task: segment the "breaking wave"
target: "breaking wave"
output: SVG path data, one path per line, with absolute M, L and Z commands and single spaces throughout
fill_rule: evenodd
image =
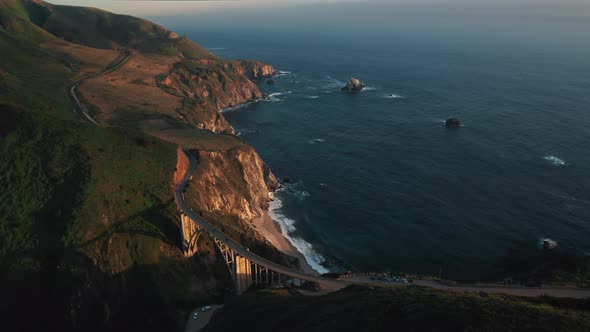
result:
M 558 242 L 552 239 L 548 238 L 540 238 L 537 243 L 538 248 L 540 249 L 544 249 L 547 244 L 547 249 L 553 249 L 557 247 L 558 246 Z
M 239 110 L 248 106 L 256 102 L 257 101 L 252 101 L 242 104 L 238 105 L 234 107 L 229 107 L 221 110 L 222 113 L 227 112 L 229 112 Z
M 275 76 L 275 77 L 292 76 L 297 76 L 294 74 L 290 71 L 284 71 L 278 70 Z
M 566 164 L 567 163 L 563 160 L 555 156 L 544 156 L 543 159 L 551 163 L 552 165 L 557 166 L 565 166 Z
M 265 100 L 265 101 L 270 102 L 280 102 L 285 100 L 285 98 L 280 98 L 280 97 L 285 95 L 285 93 L 281 92 L 273 92 L 275 93 L 270 93 Z
M 308 141 L 309 144 L 317 144 L 322 143 L 327 141 L 324 139 L 319 138 L 315 138 Z
M 253 134 L 257 134 L 258 132 L 258 130 L 248 129 L 239 129 L 235 131 L 237 132 L 236 135 L 239 136 L 243 136 Z
M 326 89 L 339 87 L 340 88 L 344 87 L 346 84 L 346 82 L 335 79 L 330 76 L 326 76 L 328 77 L 325 80 L 326 84 L 323 85 L 323 88 Z
M 405 97 L 401 95 L 395 94 L 390 94 L 386 95 L 382 98 L 391 99 L 404 99 Z
M 287 217 L 281 212 L 282 201 L 275 196 L 273 201 L 270 202 L 269 215 L 274 221 L 278 223 L 281 230 L 282 235 L 302 254 L 309 265 L 320 274 L 331 272 L 321 264 L 326 260 L 322 255 L 315 251 L 310 243 L 298 237 L 295 237 L 291 235 L 296 229 L 294 220 Z

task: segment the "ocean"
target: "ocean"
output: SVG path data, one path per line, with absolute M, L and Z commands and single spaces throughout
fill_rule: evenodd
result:
M 253 14 L 208 13 L 186 17 L 153 18 L 158 22 L 194 40 L 223 58 L 252 58 L 274 65 L 280 72 L 272 86 L 261 80 L 260 86 L 270 99 L 223 113 L 242 138 L 252 144 L 279 178 L 290 177 L 293 181 L 278 192 L 269 212 L 289 238 L 317 271 L 388 271 L 439 275 L 458 280 L 494 280 L 503 276 L 499 261 L 513 248 L 536 250 L 541 239 L 549 238 L 578 255 L 590 253 L 590 33 L 590 16 L 518 11 L 466 12 L 443 11 L 423 13 L 415 9 L 392 10 L 389 14 L 367 4 L 361 9 L 352 5 L 333 12 L 324 7 L 284 9 Z M 368 87 L 358 94 L 339 91 L 352 76 L 360 78 Z M 462 128 L 446 128 L 443 121 L 452 115 L 464 123 Z

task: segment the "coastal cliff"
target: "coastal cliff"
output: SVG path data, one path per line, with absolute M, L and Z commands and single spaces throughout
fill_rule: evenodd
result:
M 165 91 L 176 96 L 183 97 L 185 101 L 183 112 L 185 118 L 191 125 L 216 132 L 235 132 L 219 112 L 224 109 L 233 107 L 265 97 L 264 95 L 252 80 L 264 76 L 272 75 L 276 72 L 273 67 L 256 61 L 229 61 L 217 59 L 186 59 L 175 64 L 169 73 L 158 76 L 157 81 L 158 86 Z
M 187 192 L 188 199 L 192 206 L 202 211 L 235 217 L 242 221 L 249 222 L 262 216 L 264 211 L 268 208 L 270 200 L 269 193 L 278 188 L 278 182 L 276 178 L 251 146 L 244 146 L 225 151 L 198 151 L 199 167 L 194 174 Z
M 245 75 L 252 80 L 255 80 L 272 76 L 278 72 L 271 65 L 265 64 L 259 61 L 253 60 L 238 60 L 238 70 L 241 74 Z
M 265 257 L 285 265 L 296 266 L 297 262 L 283 255 L 258 236 L 249 222 L 263 213 L 269 202 L 268 192 L 278 187 L 276 180 L 254 149 L 235 136 L 217 133 L 233 133 L 233 129 L 223 116 L 221 109 L 264 97 L 252 79 L 273 71 L 261 63 L 245 68 L 239 62 L 220 59 L 188 40 L 145 20 L 88 8 L 52 5 L 41 1 L 0 0 L 0 43 L 3 52 L 0 66 L 0 109 L 4 115 L 0 127 L 1 168 L 2 193 L 0 215 L 10 223 L 0 228 L 0 266 L 4 272 L 2 293 L 13 310 L 6 324 L 28 330 L 129 330 L 179 330 L 176 319 L 197 302 L 222 300 L 233 284 L 224 262 L 216 252 L 214 243 L 206 236 L 200 237 L 198 254 L 188 258 L 184 256 L 177 212 L 172 189 L 188 169 L 188 159 L 179 145 L 190 149 L 202 162 L 188 186 L 186 197 L 195 211 L 204 210 L 205 217 L 229 235 Z M 79 86 L 78 95 L 87 112 L 105 126 L 81 123 L 79 114 L 73 111 L 68 93 L 73 82 L 85 75 L 89 77 Z M 126 48 L 128 60 L 114 70 L 92 77 L 87 74 L 101 72 L 120 56 L 119 48 Z M 40 319 L 26 321 L 31 312 L 37 312 Z

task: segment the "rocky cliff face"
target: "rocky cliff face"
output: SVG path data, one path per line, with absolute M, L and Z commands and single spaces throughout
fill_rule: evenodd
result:
M 273 66 L 254 60 L 237 60 L 238 67 L 238 71 L 242 74 L 253 80 L 259 79 L 272 76 L 277 73 Z
M 233 132 L 232 128 L 218 112 L 223 109 L 233 107 L 265 97 L 252 79 L 272 75 L 275 71 L 272 66 L 253 61 L 245 61 L 239 62 L 214 59 L 186 59 L 176 64 L 170 72 L 157 78 L 158 85 L 169 93 L 186 98 L 184 111 L 185 117 L 192 125 L 217 132 Z
M 187 198 L 192 206 L 204 212 L 211 212 L 221 215 L 236 217 L 243 221 L 249 222 L 262 215 L 264 210 L 268 208 L 270 198 L 268 193 L 278 188 L 277 180 L 252 147 L 246 145 L 226 151 L 198 151 L 199 166 L 190 183 L 187 192 Z

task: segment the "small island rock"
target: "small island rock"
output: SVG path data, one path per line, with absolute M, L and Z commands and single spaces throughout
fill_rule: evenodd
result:
M 452 117 L 448 119 L 447 119 L 445 123 L 447 127 L 457 128 L 462 126 L 462 122 L 457 118 L 456 117 Z
M 355 92 L 361 91 L 365 86 L 358 78 L 351 78 L 347 83 L 342 89 L 342 91 Z
M 274 79 L 271 78 L 269 79 L 265 82 L 269 85 L 274 85 L 275 83 Z
M 281 182 L 285 184 L 289 184 L 294 182 L 292 178 L 288 176 L 284 176 L 286 177 L 283 177 Z

